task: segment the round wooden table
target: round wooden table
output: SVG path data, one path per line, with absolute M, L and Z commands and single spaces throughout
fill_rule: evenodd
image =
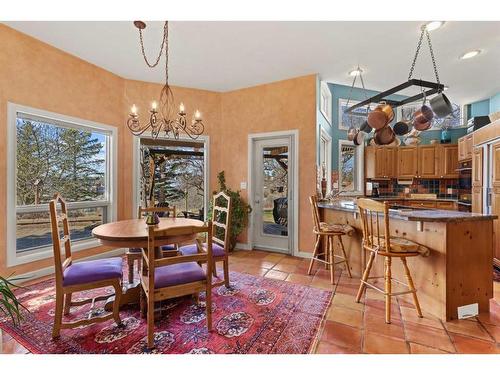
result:
M 96 227 L 92 230 L 93 236 L 99 239 L 102 245 L 120 248 L 148 248 L 148 226 L 145 222 L 145 219 L 131 219 L 103 224 Z M 155 227 L 159 229 L 163 229 L 189 227 L 200 227 L 204 225 L 203 221 L 193 219 L 181 218 L 160 218 L 160 222 Z M 139 303 L 140 295 L 140 280 L 123 287 L 123 293 L 120 301 L 120 305 L 132 304 Z M 191 234 L 155 237 L 155 244 L 159 245 L 174 244 L 179 244 L 188 242 L 192 242 L 196 239 L 197 233 L 191 233 Z M 112 309 L 114 297 L 110 297 L 105 305 L 106 310 Z M 157 257 L 161 257 L 161 252 L 158 248 L 155 252 Z

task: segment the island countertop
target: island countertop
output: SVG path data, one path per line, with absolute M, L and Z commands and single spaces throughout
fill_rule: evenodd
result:
M 452 222 L 475 221 L 485 221 L 497 219 L 499 216 L 466 212 L 434 209 L 423 209 L 407 207 L 409 208 L 390 209 L 389 214 L 390 218 L 398 220 L 414 221 L 419 222 Z M 342 198 L 331 201 L 322 201 L 318 202 L 318 207 L 324 209 L 329 209 L 348 212 L 358 212 L 358 210 L 355 199 Z

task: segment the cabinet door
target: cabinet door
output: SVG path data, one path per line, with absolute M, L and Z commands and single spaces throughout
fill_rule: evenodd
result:
M 439 177 L 438 170 L 438 158 L 437 154 L 438 150 L 438 146 L 431 145 L 429 146 L 418 146 L 418 176 L 421 178 L 435 178 Z
M 470 159 L 472 158 L 473 150 L 473 136 L 474 135 L 470 134 L 465 137 L 465 157 L 466 159 Z
M 364 158 L 365 156 L 365 176 L 367 179 L 371 179 L 376 177 L 376 173 L 375 152 L 375 147 L 373 146 L 367 146 L 365 149 Z
M 494 255 L 495 258 L 494 263 L 498 266 L 500 266 L 500 219 L 498 219 L 493 221 L 494 231 L 494 243 L 495 241 L 494 248 L 495 248 Z M 500 216 L 500 187 L 494 187 L 492 191 L 492 214 Z
M 416 147 L 406 146 L 408 147 L 400 147 L 398 151 L 398 165 L 397 167 L 398 177 L 403 178 L 412 178 L 418 176 L 418 152 Z
M 381 147 L 376 147 L 375 152 L 375 173 L 376 177 L 383 178 L 387 177 L 386 174 L 386 165 L 385 148 Z
M 472 186 L 475 187 L 482 187 L 483 185 L 483 148 L 479 147 L 474 149 L 473 153 L 472 162 Z
M 385 149 L 385 153 L 386 167 L 385 174 L 390 178 L 398 177 L 397 172 L 397 162 L 398 148 L 394 147 L 388 147 L 386 148 Z
M 441 145 L 440 149 L 438 161 L 439 169 L 439 173 L 441 178 L 458 178 L 458 170 L 457 172 L 458 164 L 458 145 Z
M 491 146 L 492 162 L 492 186 L 495 187 L 500 187 L 500 141 L 495 143 Z
M 475 213 L 482 213 L 482 187 L 477 186 L 472 188 L 472 212 Z
M 466 158 L 466 142 L 465 137 L 462 137 L 458 139 L 458 160 L 461 161 L 465 160 Z

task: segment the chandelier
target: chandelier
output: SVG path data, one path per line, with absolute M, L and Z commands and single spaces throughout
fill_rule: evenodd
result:
M 178 111 L 174 109 L 174 99 L 173 94 L 168 82 L 168 21 L 164 22 L 163 37 L 158 55 L 155 61 L 152 64 L 148 59 L 145 53 L 143 37 L 143 31 L 147 25 L 142 21 L 133 21 L 139 32 L 140 45 L 143 58 L 149 68 L 155 68 L 159 63 L 164 51 L 165 59 L 165 83 L 161 90 L 159 100 L 159 105 L 156 101 L 152 101 L 148 123 L 141 123 L 139 119 L 138 109 L 135 104 L 132 105 L 127 122 L 128 129 L 136 136 L 139 136 L 150 129 L 152 137 L 157 138 L 161 132 L 166 136 L 178 139 L 181 131 L 188 135 L 190 138 L 195 139 L 204 132 L 204 126 L 200 111 L 196 110 L 191 120 L 188 120 L 184 104 L 180 103 Z

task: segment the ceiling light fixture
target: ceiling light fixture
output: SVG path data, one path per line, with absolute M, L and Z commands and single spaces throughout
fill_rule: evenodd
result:
M 162 40 L 159 53 L 154 62 L 150 62 L 147 58 L 145 51 L 143 40 L 143 30 L 147 25 L 142 21 L 135 21 L 134 24 L 139 31 L 140 45 L 143 57 L 148 67 L 154 68 L 159 64 L 163 51 L 165 55 L 165 82 L 162 88 L 158 102 L 152 101 L 148 123 L 140 123 L 137 105 L 133 104 L 127 122 L 128 127 L 132 134 L 139 136 L 149 129 L 150 129 L 152 137 L 157 138 L 162 131 L 169 138 L 172 134 L 177 140 L 181 131 L 187 134 L 190 138 L 195 139 L 204 132 L 204 126 L 200 111 L 196 110 L 190 122 L 187 118 L 184 104 L 180 103 L 178 110 L 174 108 L 174 99 L 173 94 L 168 82 L 168 21 L 165 20 Z
M 428 32 L 433 31 L 440 28 L 444 25 L 445 21 L 432 21 L 423 25 Z
M 481 50 L 471 50 L 473 51 L 469 51 L 460 56 L 460 60 L 461 59 L 463 60 L 472 58 L 480 54 L 481 52 Z
M 348 72 L 349 76 L 354 77 L 358 76 L 363 73 L 363 71 L 359 66 L 355 69 Z

